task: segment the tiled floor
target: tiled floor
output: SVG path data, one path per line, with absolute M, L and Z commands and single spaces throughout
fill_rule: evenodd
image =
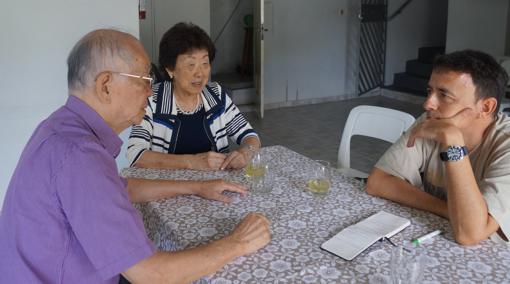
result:
M 275 109 L 266 111 L 264 119 L 260 120 L 254 112 L 244 113 L 245 117 L 259 134 L 264 146 L 275 145 L 282 145 L 311 158 L 329 161 L 332 166 L 336 166 L 337 154 L 340 139 L 346 120 L 351 109 L 359 105 L 373 105 L 391 108 L 407 112 L 416 117 L 423 113 L 421 105 L 397 100 L 381 96 L 374 96 L 312 105 Z M 362 171 L 369 172 L 377 160 L 391 144 L 380 140 L 356 135 L 351 142 L 351 167 Z

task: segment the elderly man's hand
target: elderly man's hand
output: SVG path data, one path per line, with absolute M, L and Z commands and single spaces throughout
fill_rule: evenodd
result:
M 471 122 L 473 117 L 477 115 L 473 109 L 465 108 L 453 116 L 448 118 L 428 118 L 417 124 L 411 131 L 407 144 L 408 148 L 414 146 L 416 139 L 420 139 L 420 138 L 433 140 L 445 145 L 464 145 L 464 139 L 460 129 L 468 127 L 467 123 Z
M 257 213 L 250 213 L 240 222 L 231 234 L 227 236 L 228 240 L 232 242 L 232 245 L 239 245 L 241 250 L 243 254 L 251 253 L 263 247 L 268 244 L 271 238 L 270 233 L 269 226 L 270 222 L 266 217 L 261 214 Z
M 215 200 L 227 203 L 229 203 L 232 201 L 231 198 L 223 194 L 226 191 L 241 193 L 244 197 L 249 191 L 243 186 L 238 184 L 225 181 L 221 179 L 214 180 L 202 181 L 200 186 L 198 190 L 194 193 L 197 195 L 206 199 Z
M 191 156 L 191 158 L 188 163 L 188 169 L 199 170 L 218 170 L 227 157 L 225 154 L 219 153 L 212 151 L 196 154 Z
M 248 149 L 248 147 L 243 147 L 230 153 L 223 162 L 220 167 L 221 170 L 230 169 L 240 169 L 245 167 L 251 159 L 253 152 Z

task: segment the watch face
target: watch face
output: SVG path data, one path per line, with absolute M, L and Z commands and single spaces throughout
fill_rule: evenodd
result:
M 463 154 L 462 149 L 461 147 L 453 146 L 451 147 L 449 147 L 446 152 L 447 154 L 448 160 L 453 161 L 458 161 L 462 159 L 464 155 Z
M 468 156 L 468 151 L 466 147 L 464 146 L 457 146 L 453 145 L 455 146 L 448 146 L 448 147 L 445 152 L 440 152 L 440 159 L 443 161 L 459 161 L 463 159 L 467 154 Z

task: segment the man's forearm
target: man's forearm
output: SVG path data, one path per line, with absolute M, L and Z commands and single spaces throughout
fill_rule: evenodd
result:
M 191 194 L 195 194 L 201 185 L 199 181 L 166 180 L 154 180 L 144 179 L 128 178 L 128 184 L 127 189 L 131 202 L 146 202 L 160 199 L 169 198 L 181 195 Z
M 123 273 L 132 283 L 187 283 L 213 273 L 232 260 L 236 257 L 256 251 L 267 244 L 270 240 L 269 221 L 263 215 L 255 213 L 250 213 L 238 224 L 232 233 L 221 239 L 202 246 L 177 252 L 161 252 L 147 258 L 136 264 Z
M 159 252 L 127 270 L 124 274 L 132 283 L 188 283 L 215 272 L 238 256 L 243 254 L 241 247 L 229 241 L 228 237 L 211 243 L 195 248 L 177 252 Z
M 488 213 L 487 205 L 481 193 L 474 175 L 472 166 L 469 157 L 467 156 L 458 161 L 448 161 L 444 162 L 445 170 L 446 187 L 448 198 L 448 209 L 450 218 L 450 222 L 456 239 L 458 243 L 469 245 L 475 244 L 482 240 L 486 239 L 493 233 L 498 230 L 499 226 L 495 221 Z M 466 145 L 469 149 L 473 148 L 473 143 L 467 143 L 459 130 L 455 131 L 448 131 L 444 130 L 442 137 L 438 142 L 445 148 L 449 145 Z
M 454 162 L 445 162 L 446 180 L 446 187 L 448 194 L 448 206 L 451 225 L 457 241 L 462 244 L 475 244 L 482 240 L 486 239 L 500 227 L 495 220 L 489 215 L 487 205 L 480 191 L 471 166 L 470 161 L 467 157 L 462 160 Z
M 430 212 L 448 219 L 448 212 L 447 203 L 444 201 L 415 187 L 406 181 L 391 175 L 375 167 L 368 179 L 366 190 L 368 194 L 388 199 L 407 206 Z

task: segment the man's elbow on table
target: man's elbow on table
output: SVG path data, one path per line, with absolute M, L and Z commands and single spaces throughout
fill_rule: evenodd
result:
M 477 229 L 471 230 L 462 230 L 459 226 L 456 230 L 454 227 L 454 224 L 451 224 L 453 229 L 454 235 L 455 240 L 458 244 L 466 246 L 471 246 L 476 245 L 483 241 L 487 239 L 494 234 L 498 234 L 501 239 L 508 242 L 508 239 L 502 231 L 498 223 L 492 216 L 488 215 L 487 224 L 474 227 Z
M 479 243 L 488 238 L 483 238 L 480 236 L 472 236 L 465 234 L 456 234 L 455 237 L 455 241 L 459 244 L 465 246 L 473 246 L 479 244 Z
M 384 179 L 388 174 L 383 171 L 378 169 L 379 168 L 374 167 L 368 178 L 367 184 L 365 189 L 367 194 L 374 196 L 378 196 L 378 197 L 382 196 L 382 193 L 384 186 L 381 185 L 384 183 L 382 183 Z
M 477 245 L 481 242 L 488 239 L 489 237 L 492 233 L 486 232 L 481 228 L 479 228 L 481 229 L 473 232 L 455 232 L 454 230 L 454 238 L 457 243 L 464 246 L 472 246 Z

